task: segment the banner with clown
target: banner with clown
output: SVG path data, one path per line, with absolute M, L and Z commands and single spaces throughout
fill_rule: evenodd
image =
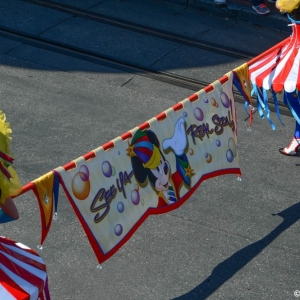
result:
M 42 234 L 41 243 L 45 239 L 50 227 L 54 206 L 56 211 L 59 184 L 61 184 L 76 214 L 82 225 L 99 262 L 103 262 L 113 255 L 132 235 L 149 215 L 165 213 L 177 208 L 184 203 L 204 180 L 217 176 L 227 174 L 236 174 L 241 175 L 237 146 L 237 129 L 236 112 L 232 89 L 234 73 L 230 72 L 219 81 L 215 82 L 153 118 L 104 145 L 76 159 L 62 167 L 58 167 L 47 174 L 29 184 L 23 190 L 33 189 L 40 205 L 42 225 Z

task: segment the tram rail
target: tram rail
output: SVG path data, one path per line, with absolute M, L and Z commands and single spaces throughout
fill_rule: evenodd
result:
M 108 24 L 112 26 L 119 27 L 124 29 L 141 33 L 146 35 L 150 35 L 156 37 L 171 41 L 182 45 L 194 47 L 211 52 L 217 53 L 234 58 L 240 59 L 246 61 L 250 60 L 256 55 L 246 51 L 242 51 L 229 47 L 222 46 L 222 48 L 218 45 L 197 39 L 184 36 L 179 34 L 173 33 L 158 29 L 156 29 L 146 26 L 118 19 L 98 13 L 68 5 L 58 3 L 53 1 L 37 0 L 23 0 L 26 2 L 32 3 L 41 6 L 47 7 L 51 9 L 56 10 L 73 15 L 79 17 L 93 20 L 102 23 Z
M 204 81 L 198 80 L 167 72 L 154 69 L 154 68 L 143 66 L 122 60 L 107 56 L 75 46 L 55 41 L 42 37 L 0 26 L 0 36 L 9 39 L 17 41 L 23 44 L 29 45 L 46 50 L 94 63 L 124 72 L 130 73 L 149 78 L 194 91 L 198 91 L 206 87 L 211 84 Z M 291 116 L 291 113 L 285 105 L 279 103 L 280 110 L 281 114 Z M 246 101 L 244 99 L 240 94 L 240 93 L 234 90 L 235 97 L 235 101 L 242 104 Z M 270 101 L 269 108 L 271 111 L 276 112 L 275 107 Z M 256 101 L 254 98 L 253 101 L 255 107 Z M 39 1 L 37 0 L 29 0 L 32 1 Z

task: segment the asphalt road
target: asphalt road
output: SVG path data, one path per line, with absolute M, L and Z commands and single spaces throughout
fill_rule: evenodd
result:
M 248 131 L 243 105 L 237 103 L 238 131 L 238 144 L 243 181 L 237 181 L 237 176 L 227 175 L 205 181 L 185 204 L 171 213 L 149 217 L 128 242 L 98 270 L 96 259 L 85 235 L 63 192 L 59 194 L 58 221 L 54 222 L 41 254 L 47 265 L 51 295 L 53 300 L 114 299 L 293 299 L 295 290 L 300 290 L 300 267 L 299 258 L 300 208 L 298 193 L 299 158 L 291 158 L 280 155 L 277 149 L 288 144 L 293 133 L 295 122 L 291 117 L 282 116 L 285 127 L 279 123 L 274 113 L 270 114 L 278 129 L 272 131 L 269 123 L 255 114 L 252 132 Z M 13 129 L 12 152 L 16 158 L 16 167 L 23 185 L 49 171 L 70 161 L 111 140 L 165 110 L 194 92 L 137 75 L 119 71 L 5 38 L 0 38 L 0 87 L 1 107 Z M 242 61 L 220 55 L 213 55 L 199 49 L 181 46 L 172 42 L 127 31 L 21 1 L 12 0 L 0 2 L 0 25 L 84 48 L 189 77 L 211 82 L 219 78 L 228 71 L 240 65 Z M 259 54 L 288 36 L 287 32 L 274 31 L 232 19 L 216 17 L 201 11 L 174 6 L 164 2 L 136 1 L 91 1 L 74 1 L 80 7 L 175 32 L 179 30 L 188 36 L 227 45 Z M 29 192 L 15 199 L 21 218 L 17 222 L 1 225 L 1 234 L 35 249 L 39 242 L 40 231 L 39 210 L 34 195 Z

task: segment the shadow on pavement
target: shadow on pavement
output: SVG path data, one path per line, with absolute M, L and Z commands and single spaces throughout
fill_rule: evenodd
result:
M 172 300 L 205 299 L 211 295 L 227 281 L 246 265 L 278 237 L 282 233 L 300 219 L 300 203 L 298 203 L 277 214 L 273 214 L 283 218 L 283 222 L 266 236 L 260 240 L 240 250 L 224 261 L 215 267 L 210 276 L 195 288 L 186 294 Z

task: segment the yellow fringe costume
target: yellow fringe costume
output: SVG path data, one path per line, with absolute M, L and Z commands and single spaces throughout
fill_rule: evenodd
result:
M 276 5 L 276 6 L 280 11 L 281 12 L 291 13 L 291 12 L 299 7 L 300 3 L 300 1 L 298 0 L 277 0 Z
M 15 196 L 19 194 L 22 186 L 20 181 L 16 172 L 11 165 L 13 163 L 13 159 L 10 155 L 10 151 L 9 147 L 12 139 L 12 130 L 10 126 L 10 123 L 6 122 L 6 117 L 4 113 L 0 109 L 0 191 L 1 189 L 0 198 L 0 203 L 4 204 L 6 198 L 11 196 Z

